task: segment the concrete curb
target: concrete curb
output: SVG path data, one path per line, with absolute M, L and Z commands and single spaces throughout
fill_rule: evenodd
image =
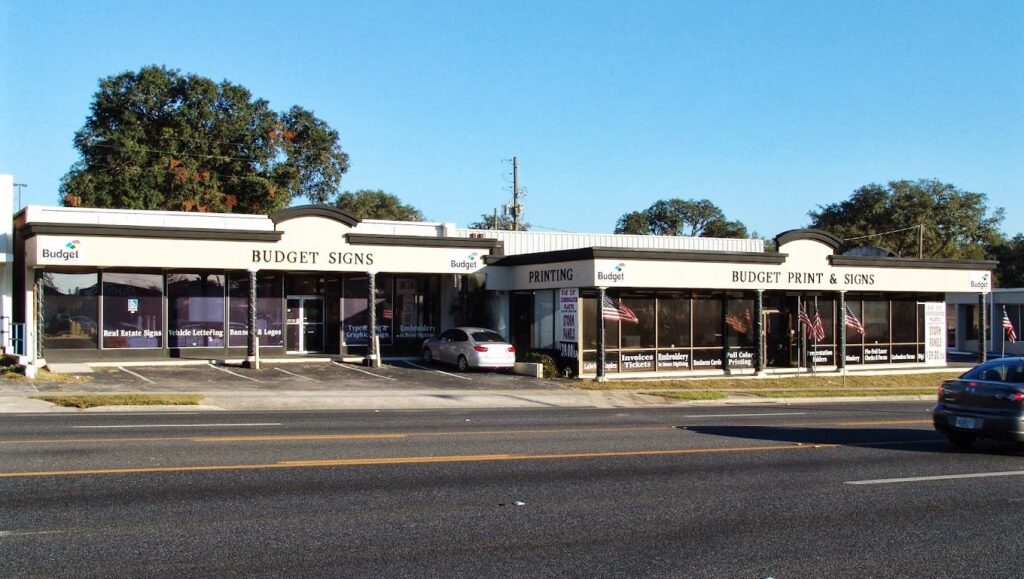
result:
M 59 407 L 31 397 L 36 393 L 0 393 L 0 413 L 153 412 L 262 411 L 269 410 L 377 410 L 551 408 L 725 407 L 733 405 L 788 405 L 861 402 L 933 401 L 933 396 L 882 396 L 860 397 L 784 398 L 734 397 L 717 400 L 693 401 L 667 399 L 633 391 L 541 390 L 487 390 L 465 391 L 415 390 L 388 392 L 351 390 L 339 392 L 309 391 L 276 391 L 272 392 L 234 391 L 206 391 L 192 392 L 204 396 L 202 405 L 146 406 L 112 406 L 81 409 Z M 61 392 L 62 395 L 98 394 L 102 392 Z M 113 395 L 126 392 L 108 392 Z

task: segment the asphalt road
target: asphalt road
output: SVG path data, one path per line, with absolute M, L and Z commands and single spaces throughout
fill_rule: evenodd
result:
M 6 415 L 0 423 L 0 577 L 121 576 L 549 577 L 1020 577 L 1024 460 L 1013 447 L 986 442 L 970 453 L 955 453 L 931 430 L 927 402 L 594 410 L 435 411 Z

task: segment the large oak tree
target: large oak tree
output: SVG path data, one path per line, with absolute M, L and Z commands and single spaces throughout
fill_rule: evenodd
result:
M 101 79 L 84 127 L 75 134 L 74 143 L 82 157 L 63 178 L 59 194 L 64 206 L 253 213 L 269 213 L 286 207 L 293 199 L 303 197 L 314 203 L 327 203 L 335 193 L 348 166 L 348 155 L 340 149 L 338 133 L 308 110 L 295 106 L 281 113 L 271 110 L 267 100 L 254 98 L 247 88 L 225 81 L 219 82 L 159 66 L 147 66 L 136 72 L 131 71 Z
M 352 192 L 348 191 L 341 194 L 335 202 L 336 206 L 361 219 L 376 219 L 406 221 L 423 221 L 424 217 L 421 211 L 410 205 L 402 203 L 398 197 L 382 190 L 368 190 L 364 189 Z
M 885 185 L 871 184 L 858 188 L 847 201 L 819 207 L 817 211 L 810 211 L 811 227 L 827 231 L 847 241 L 847 245 L 874 245 L 887 248 L 904 257 L 917 257 L 920 253 L 924 258 L 979 259 L 989 256 L 988 248 L 1003 241 L 1003 237 L 998 227 L 1003 219 L 1004 211 L 1001 207 L 989 212 L 986 194 L 965 191 L 953 185 L 936 180 L 892 181 Z
M 671 235 L 676 236 L 748 238 L 750 235 L 745 225 L 738 221 L 729 221 L 722 210 L 709 200 L 686 200 L 674 198 L 657 201 L 645 210 L 626 213 L 618 221 L 615 228 L 616 234 Z

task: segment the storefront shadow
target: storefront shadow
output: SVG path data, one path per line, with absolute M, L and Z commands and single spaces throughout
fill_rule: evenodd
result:
M 728 438 L 811 445 L 833 445 L 884 449 L 914 452 L 945 453 L 964 452 L 953 449 L 943 435 L 933 431 L 922 429 L 898 428 L 825 428 L 803 427 L 679 425 L 675 428 L 696 433 Z M 998 454 L 1019 454 L 1014 445 L 992 441 L 979 441 L 971 451 Z

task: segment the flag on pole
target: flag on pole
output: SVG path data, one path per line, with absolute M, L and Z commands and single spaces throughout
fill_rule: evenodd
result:
M 813 332 L 812 327 L 812 322 L 804 306 L 798 309 L 798 317 L 799 323 L 807 327 L 809 333 Z
M 1008 316 L 1005 305 L 1003 307 L 1003 311 L 1002 326 L 1005 332 L 1007 338 L 1011 343 L 1015 343 L 1017 338 L 1014 326 Z
M 821 319 L 818 311 L 816 310 L 811 326 L 811 330 L 813 337 L 815 341 L 823 341 L 825 338 L 825 330 Z
M 854 329 L 860 333 L 863 336 L 865 332 L 864 327 L 860 320 L 855 316 L 848 305 L 846 305 L 845 318 L 845 325 Z
M 616 301 L 606 295 L 602 305 L 602 315 L 605 320 L 612 321 L 620 321 L 624 323 L 638 324 L 638 319 L 635 312 L 630 308 L 621 302 L 621 299 Z

